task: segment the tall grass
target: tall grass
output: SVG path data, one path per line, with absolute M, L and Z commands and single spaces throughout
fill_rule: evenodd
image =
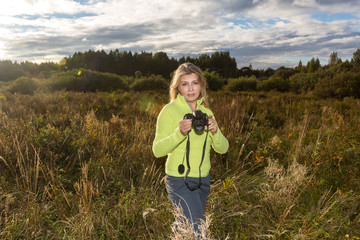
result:
M 61 91 L 50 94 L 36 92 L 32 96 L 2 92 L 0 98 L 0 239 L 187 239 L 192 233 L 175 218 L 164 185 L 164 158 L 156 159 L 151 150 L 157 114 L 168 100 L 167 92 L 116 92 L 80 93 Z M 273 93 L 244 93 L 210 92 L 210 105 L 225 136 L 229 139 L 230 147 L 226 155 L 212 154 L 212 187 L 208 202 L 203 234 L 205 239 L 360 239 L 359 157 L 360 141 L 360 101 L 355 99 L 333 100 L 318 100 L 307 96 Z

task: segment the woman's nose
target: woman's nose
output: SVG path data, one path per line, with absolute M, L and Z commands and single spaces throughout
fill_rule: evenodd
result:
M 189 90 L 192 91 L 193 89 L 193 85 L 191 84 L 189 84 Z

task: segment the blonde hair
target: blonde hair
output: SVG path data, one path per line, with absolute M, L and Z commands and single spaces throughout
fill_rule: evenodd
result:
M 202 73 L 201 69 L 194 64 L 192 63 L 187 62 L 182 64 L 173 72 L 172 80 L 171 81 L 169 93 L 170 97 L 170 102 L 174 101 L 179 93 L 178 86 L 179 88 L 181 78 L 182 76 L 193 73 L 197 75 L 198 80 L 201 87 L 199 98 L 200 100 L 203 96 L 204 98 L 204 103 L 208 106 L 206 90 L 207 85 L 206 80 Z

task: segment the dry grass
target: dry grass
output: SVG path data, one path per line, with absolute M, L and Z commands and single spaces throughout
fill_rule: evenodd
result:
M 30 96 L 3 92 L 0 98 L 0 239 L 135 239 L 184 239 L 194 238 L 191 228 L 182 217 L 173 225 L 174 215 L 164 187 L 164 158 L 156 160 L 151 150 L 157 113 L 168 100 L 167 93 L 138 93 L 124 92 L 102 93 L 77 93 L 60 91 L 52 94 L 40 93 Z M 360 101 L 355 99 L 335 100 L 317 100 L 304 97 L 284 94 L 226 94 L 220 93 L 210 93 L 210 103 L 219 124 L 230 143 L 229 152 L 224 155 L 212 154 L 212 183 L 202 235 L 203 239 L 358 239 L 360 235 L 360 198 L 357 193 L 360 189 L 359 171 L 360 139 L 358 131 L 360 124 Z
M 184 216 L 181 208 L 176 206 L 173 210 L 173 212 L 175 217 L 175 221 L 172 225 L 171 228 L 173 233 L 171 237 L 172 240 L 185 240 L 202 239 L 206 239 L 210 240 L 215 238 L 211 238 L 211 233 L 210 229 L 211 223 L 211 216 L 209 215 L 205 216 L 205 220 L 201 220 L 200 223 L 199 228 L 198 226 L 199 230 L 200 231 L 194 232 L 193 228 L 193 224 Z

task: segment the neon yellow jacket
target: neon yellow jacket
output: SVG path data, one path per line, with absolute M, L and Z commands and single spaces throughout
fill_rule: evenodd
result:
M 159 158 L 168 155 L 165 167 L 165 171 L 167 175 L 178 177 L 184 176 L 187 170 L 186 155 L 186 145 L 188 136 L 183 136 L 180 131 L 179 126 L 179 121 L 183 119 L 184 115 L 192 112 L 188 104 L 182 95 L 178 94 L 175 100 L 164 106 L 157 119 L 156 132 L 152 149 L 155 156 Z M 218 153 L 223 154 L 227 152 L 229 144 L 227 140 L 218 127 L 218 132 L 214 135 L 209 131 L 204 158 L 201 168 L 201 177 L 205 177 L 209 175 L 211 166 L 210 161 L 210 146 Z M 189 159 L 190 165 L 190 169 L 189 177 L 199 177 L 199 167 L 201 160 L 204 142 L 206 135 L 205 131 L 200 135 L 196 134 L 193 129 L 189 132 L 190 140 L 190 154 Z M 203 99 L 197 101 L 197 108 L 208 115 L 214 116 L 211 110 L 202 105 Z M 185 166 L 185 171 L 182 175 L 178 171 L 178 167 L 181 163 Z

